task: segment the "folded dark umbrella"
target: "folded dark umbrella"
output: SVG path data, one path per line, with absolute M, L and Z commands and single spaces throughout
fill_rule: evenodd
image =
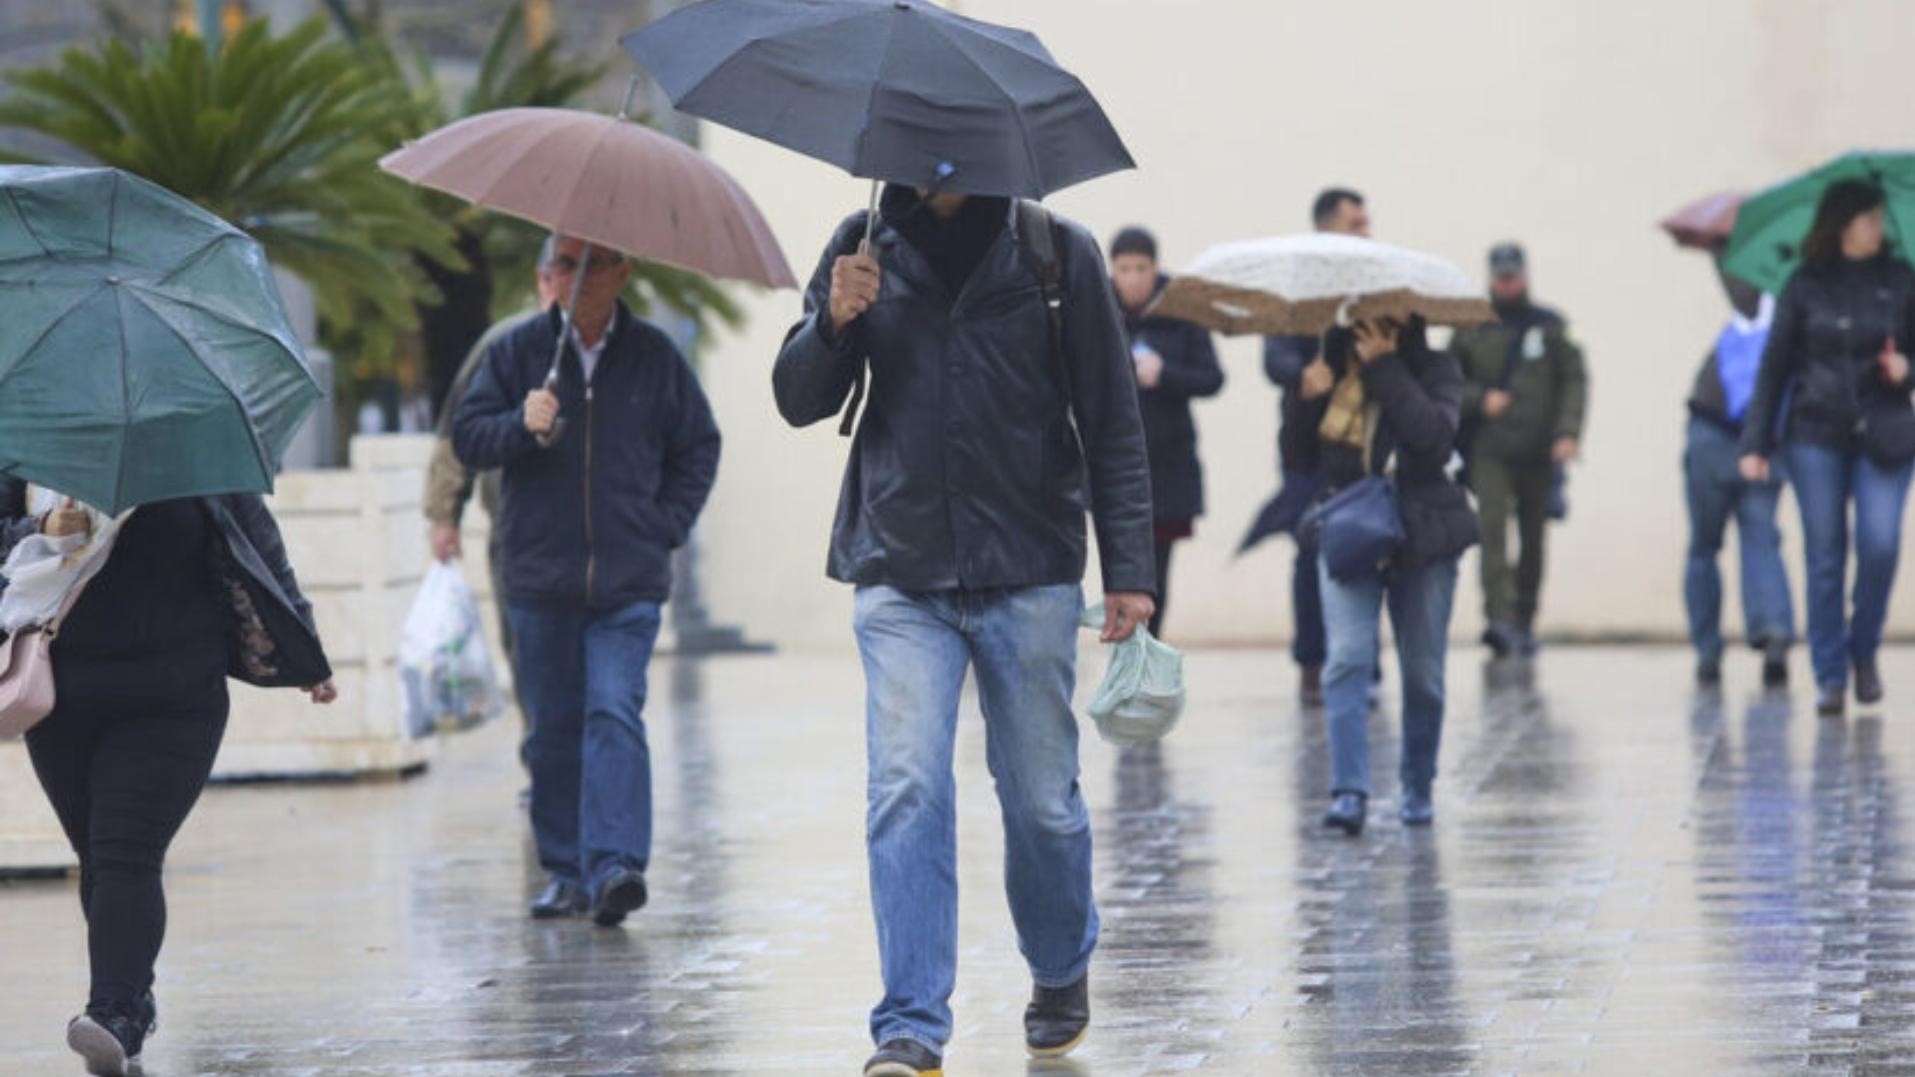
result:
M 833 164 L 861 178 L 953 193 L 1037 198 L 1101 175 L 1134 167 L 1133 161 L 1099 104 L 1079 80 L 1061 68 L 1033 34 L 957 16 L 925 0 L 703 0 L 622 39 L 627 50 L 659 81 L 678 109 Z
M 1277 493 L 1261 510 L 1236 551 L 1239 556 L 1249 551 L 1270 537 L 1282 534 L 1294 534 L 1306 513 L 1317 497 L 1319 486 L 1316 480 L 1308 478 L 1293 478 L 1286 481 Z

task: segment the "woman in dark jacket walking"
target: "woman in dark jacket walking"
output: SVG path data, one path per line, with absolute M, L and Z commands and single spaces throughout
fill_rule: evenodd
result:
M 1355 837 L 1364 829 L 1369 791 L 1369 692 L 1377 668 L 1380 613 L 1387 602 L 1399 657 L 1403 697 L 1400 819 L 1408 826 L 1428 826 L 1434 819 L 1432 795 L 1446 699 L 1445 664 L 1459 557 L 1480 538 L 1478 521 L 1467 495 L 1446 470 L 1455 450 L 1464 382 L 1456 359 L 1429 348 L 1422 318 L 1403 323 L 1360 324 L 1354 334 L 1332 333 L 1327 352 L 1338 386 L 1314 407 L 1321 419 L 1306 426 L 1318 449 L 1328 497 L 1370 475 L 1384 474 L 1394 462 L 1395 486 L 1405 537 L 1390 563 L 1374 576 L 1349 581 L 1332 575 L 1328 550 L 1319 567 L 1329 650 L 1323 686 L 1332 757 L 1332 805 L 1323 823 Z
M 161 875 L 164 853 L 208 781 L 228 718 L 227 676 L 268 687 L 300 686 L 318 703 L 330 703 L 336 694 L 310 610 L 288 563 L 277 525 L 257 495 L 236 495 L 155 503 L 136 509 L 120 528 L 106 563 L 74 604 L 53 645 L 56 709 L 25 738 L 36 773 L 81 864 L 80 897 L 88 928 L 92 991 L 84 1013 L 69 1025 L 68 1041 L 94 1074 L 118 1075 L 135 1064 L 158 1019 L 152 988 L 166 917 Z M 87 532 L 91 517 L 72 503 L 40 515 L 29 514 L 25 484 L 0 478 L 0 560 L 34 532 L 56 537 Z
M 1830 185 L 1803 246 L 1803 265 L 1781 295 L 1741 440 L 1741 473 L 1752 483 L 1770 478 L 1769 459 L 1779 447 L 1785 452 L 1803 521 L 1807 570 L 1808 630 L 1821 714 L 1843 713 L 1851 669 L 1858 701 L 1874 705 L 1885 695 L 1876 663 L 1898 561 L 1903 511 L 1915 462 L 1915 418 L 1907 343 L 1915 334 L 1915 270 L 1886 251 L 1883 190 L 1863 180 Z M 1851 616 L 1843 592 L 1850 544 L 1849 505 L 1854 502 L 1855 584 Z M 1776 417 L 1787 398 L 1787 413 L 1778 439 Z
M 1148 627 L 1153 635 L 1160 635 L 1168 600 L 1170 560 L 1174 544 L 1194 535 L 1194 521 L 1204 513 L 1203 477 L 1192 400 L 1217 396 L 1224 384 L 1224 375 L 1209 331 L 1189 322 L 1144 314 L 1169 281 L 1159 271 L 1157 240 L 1146 230 L 1133 227 L 1120 232 L 1111 245 L 1112 279 L 1123 315 L 1137 375 L 1139 404 L 1151 470 L 1158 591 L 1156 612 Z

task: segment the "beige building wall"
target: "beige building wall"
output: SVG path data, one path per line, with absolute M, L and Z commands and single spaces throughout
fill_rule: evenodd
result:
M 967 0 L 964 13 L 1030 27 L 1099 94 L 1142 168 L 1062 193 L 1052 205 L 1104 235 L 1137 221 L 1157 230 L 1173 268 L 1212 242 L 1303 230 L 1313 193 L 1332 181 L 1369 194 L 1379 238 L 1453 257 L 1480 278 L 1487 246 L 1509 237 L 1528 244 L 1540 299 L 1567 311 L 1590 356 L 1595 387 L 1586 461 L 1574 476 L 1574 520 L 1554 530 L 1545 627 L 1559 633 L 1679 635 L 1686 525 L 1679 467 L 1686 391 L 1727 310 L 1705 259 L 1674 250 L 1654 222 L 1688 200 L 1722 188 L 1759 186 L 1852 147 L 1908 146 L 1915 137 L 1915 5 L 1905 0 L 1453 0 L 1416 4 L 1375 0 Z M 708 381 L 728 440 L 721 481 L 703 531 L 713 612 L 792 649 L 849 647 L 849 593 L 821 576 L 846 445 L 829 425 L 791 432 L 776 417 L 768 369 L 800 300 L 785 292 L 752 300 L 750 329 L 717 341 L 707 354 Z M 1262 644 L 1290 637 L 1287 543 L 1233 561 L 1234 543 L 1274 484 L 1275 393 L 1262 376 L 1257 342 L 1235 339 L 1222 347 L 1229 380 L 1222 398 L 1198 406 L 1211 513 L 1178 555 L 1170 634 L 1187 643 Z M 706 145 L 760 200 L 800 275 L 808 274 L 836 221 L 863 204 L 867 188 L 825 166 L 711 127 Z M 1474 633 L 1480 600 L 1472 561 L 1459 594 L 1458 631 Z M 1915 632 L 1915 598 L 1902 586 L 1890 629 Z M 1800 594 L 1799 545 L 1791 522 L 1788 560 Z

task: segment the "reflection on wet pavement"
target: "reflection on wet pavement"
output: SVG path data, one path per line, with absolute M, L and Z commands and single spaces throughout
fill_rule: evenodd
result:
M 1319 831 L 1326 754 L 1321 719 L 1294 706 L 1290 671 L 1276 654 L 1208 653 L 1190 658 L 1191 711 L 1160 748 L 1120 753 L 1087 739 L 1085 786 L 1096 816 L 1105 942 L 1093 974 L 1097 1026 L 1075 1061 L 1041 1068 L 1022 1059 L 1019 1018 L 1028 990 L 1001 892 L 1002 845 L 976 720 L 960 735 L 963 959 L 948 1072 L 956 1077 L 1017 1074 L 1882 1073 L 1915 1066 L 1915 883 L 1905 850 L 1905 814 L 1915 776 L 1915 729 L 1886 715 L 1819 722 L 1806 695 L 1696 697 L 1678 651 L 1560 650 L 1531 673 L 1458 656 L 1433 832 L 1406 831 L 1395 822 L 1393 705 L 1374 719 L 1376 797 L 1369 834 L 1354 843 Z M 174 851 L 172 933 L 161 975 L 162 1031 L 147 1053 L 152 1074 L 854 1074 L 864 1055 L 865 1013 L 878 992 L 864 881 L 860 688 L 855 661 L 782 657 L 662 666 L 653 717 L 660 835 L 651 906 L 624 931 L 529 923 L 520 910 L 535 881 L 508 724 L 456 742 L 424 779 L 345 786 L 216 788 Z M 75 1073 L 59 1041 L 84 991 L 84 953 L 70 882 L 0 884 L 0 1075 Z M 1915 686 L 1915 651 L 1886 661 L 1889 683 Z

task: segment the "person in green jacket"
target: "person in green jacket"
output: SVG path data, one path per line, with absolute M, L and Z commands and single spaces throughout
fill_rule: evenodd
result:
M 1457 332 L 1451 347 L 1466 376 L 1460 447 L 1468 462 L 1469 482 L 1478 499 L 1482 528 L 1481 570 L 1488 626 L 1483 639 L 1499 657 L 1537 652 L 1534 630 L 1545 566 L 1545 536 L 1557 473 L 1579 455 L 1589 385 L 1584 358 L 1561 315 L 1532 302 L 1526 255 L 1520 246 L 1508 242 L 1491 250 L 1490 265 L 1497 322 Z M 1520 544 L 1520 558 L 1512 568 L 1508 532 L 1514 518 Z

